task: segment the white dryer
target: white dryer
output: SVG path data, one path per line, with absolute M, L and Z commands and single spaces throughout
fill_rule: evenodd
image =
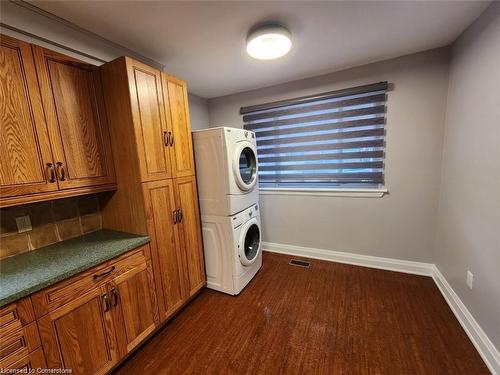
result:
M 201 215 L 221 215 L 226 216 L 235 214 L 258 202 L 258 170 L 256 141 L 254 132 L 236 128 L 221 127 L 215 128 L 193 131 L 193 140 Z
M 207 287 L 213 289 L 233 295 L 239 294 L 261 268 L 262 262 L 261 236 L 259 206 L 255 205 L 233 216 L 202 216 L 202 228 L 207 281 Z

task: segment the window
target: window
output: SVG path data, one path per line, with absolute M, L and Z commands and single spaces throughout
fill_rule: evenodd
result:
M 244 128 L 255 132 L 257 140 L 259 182 L 261 187 L 296 188 L 337 188 L 341 187 L 364 188 L 378 188 L 384 185 L 384 158 L 386 101 L 387 81 L 375 84 L 336 91 L 318 95 L 241 108 L 240 112 L 243 116 Z

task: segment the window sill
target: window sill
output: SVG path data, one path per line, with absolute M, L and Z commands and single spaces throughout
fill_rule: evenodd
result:
M 259 188 L 259 193 L 263 195 L 287 195 L 310 196 L 323 196 L 346 197 L 369 198 L 380 198 L 387 194 L 388 194 L 388 189 L 384 188 L 361 189 L 351 188 L 332 188 L 328 189 L 286 188 Z

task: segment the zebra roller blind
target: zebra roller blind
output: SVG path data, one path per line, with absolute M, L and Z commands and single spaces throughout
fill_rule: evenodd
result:
M 261 187 L 295 187 L 308 188 L 349 187 L 376 187 L 384 184 L 384 159 L 386 102 L 387 82 L 380 83 L 331 92 L 318 95 L 241 108 L 240 112 L 243 116 L 244 128 L 256 132 L 259 168 L 259 182 Z

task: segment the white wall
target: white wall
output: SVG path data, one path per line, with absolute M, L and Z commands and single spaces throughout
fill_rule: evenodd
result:
M 496 2 L 462 35 L 452 49 L 442 169 L 442 177 L 435 256 L 437 266 L 495 345 L 500 349 L 500 3 Z M 467 269 L 474 273 L 473 290 L 468 289 L 465 283 Z
M 72 56 L 97 65 L 110 61 L 119 56 L 126 55 L 136 58 L 160 69 L 162 65 L 129 49 L 98 36 L 36 8 L 27 3 L 22 2 L 0 1 L 1 22 L 6 25 L 0 29 L 2 33 Z M 58 47 L 53 44 L 70 48 L 79 52 L 71 52 L 64 48 Z
M 439 189 L 444 116 L 448 83 L 448 50 L 440 49 L 355 68 L 344 71 L 267 88 L 209 100 L 210 126 L 223 126 L 242 127 L 242 119 L 238 112 L 240 107 L 387 80 L 394 87 L 388 94 L 386 165 L 386 184 L 390 194 L 382 198 L 362 198 L 268 195 L 261 195 L 263 234 L 264 241 L 270 242 L 426 262 L 432 262 L 432 257 Z
M 208 103 L 206 99 L 200 97 L 190 93 L 188 98 L 190 115 L 191 127 L 192 130 L 197 130 L 207 128 L 209 127 L 209 112 Z

